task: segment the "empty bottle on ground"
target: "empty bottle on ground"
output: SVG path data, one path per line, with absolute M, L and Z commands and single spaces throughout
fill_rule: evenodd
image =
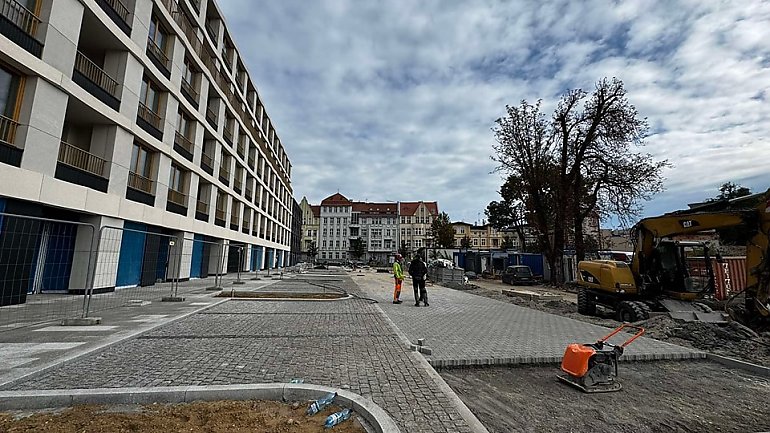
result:
M 326 395 L 320 399 L 313 401 L 308 408 L 306 414 L 312 416 L 319 412 L 332 403 L 337 394 L 335 393 L 330 393 Z
M 324 425 L 325 428 L 331 428 L 335 426 L 348 419 L 352 415 L 352 411 L 349 409 L 345 409 L 335 413 L 328 416 Z

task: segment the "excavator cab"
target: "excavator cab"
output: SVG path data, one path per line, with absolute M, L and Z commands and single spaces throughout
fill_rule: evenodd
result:
M 645 278 L 642 293 L 653 295 L 664 294 L 675 299 L 686 300 L 691 300 L 709 293 L 713 293 L 714 287 L 713 271 L 709 265 L 710 261 L 709 248 L 705 243 L 699 242 L 676 241 L 669 239 L 664 239 L 659 242 L 645 264 Z

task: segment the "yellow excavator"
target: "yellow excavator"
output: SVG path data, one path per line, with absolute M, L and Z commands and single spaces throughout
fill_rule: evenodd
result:
M 609 260 L 581 261 L 578 265 L 578 312 L 585 315 L 595 315 L 597 305 L 614 310 L 618 321 L 634 322 L 648 318 L 651 312 L 666 312 L 676 318 L 720 323 L 728 320 L 724 313 L 715 312 L 700 300 L 714 293 L 715 284 L 709 245 L 701 242 L 676 241 L 674 237 L 710 230 L 731 230 L 739 232 L 746 243 L 746 262 L 747 284 L 745 291 L 745 308 L 738 320 L 748 324 L 770 319 L 770 188 L 767 192 L 739 198 L 708 203 L 686 210 L 644 219 L 633 227 L 631 234 L 635 246 L 631 263 Z M 706 270 L 706 275 L 693 275 L 687 261 L 696 255 L 705 262 L 698 268 Z M 716 261 L 722 258 L 716 253 Z

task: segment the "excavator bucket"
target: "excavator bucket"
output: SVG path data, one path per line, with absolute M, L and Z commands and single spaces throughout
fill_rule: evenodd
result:
M 719 324 L 724 324 L 728 323 L 729 316 L 726 312 L 712 311 L 707 305 L 695 302 L 686 302 L 673 299 L 660 299 L 659 301 L 666 309 L 670 317 L 687 322 L 693 322 L 698 321 Z

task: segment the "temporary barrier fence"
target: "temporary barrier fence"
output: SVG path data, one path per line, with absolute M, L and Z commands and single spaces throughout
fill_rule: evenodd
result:
M 91 282 L 89 278 L 91 265 L 95 229 L 93 225 L 79 222 L 0 213 L 0 331 L 56 320 L 84 315 L 84 302 Z

